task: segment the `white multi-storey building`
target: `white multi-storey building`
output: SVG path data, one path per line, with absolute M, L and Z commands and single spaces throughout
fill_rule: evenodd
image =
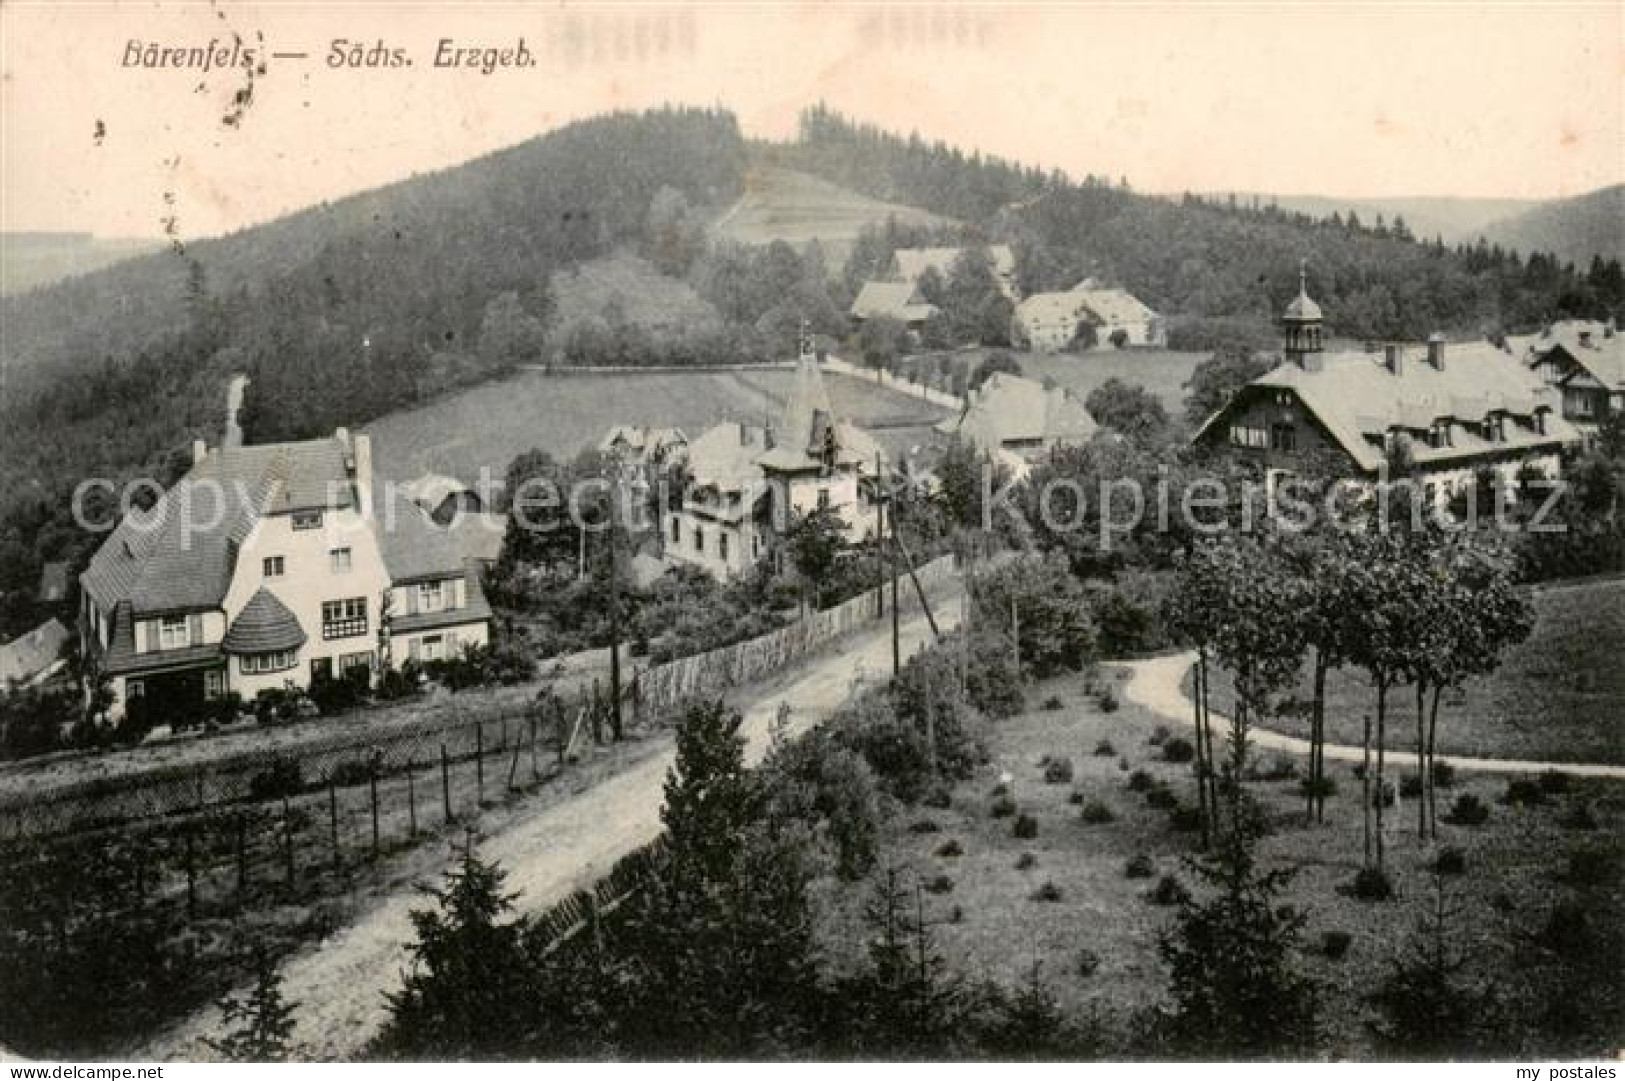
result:
M 192 468 L 146 512 L 131 512 L 116 527 L 81 575 L 83 652 L 112 694 L 111 718 L 139 707 L 157 722 L 183 718 L 229 692 L 250 700 L 265 689 L 306 688 L 316 681 L 405 663 L 446 658 L 488 641 L 490 613 L 475 570 L 462 559 L 454 542 L 420 508 L 392 489 L 374 490 L 369 438 L 340 429 L 332 438 L 211 450 L 194 443 Z

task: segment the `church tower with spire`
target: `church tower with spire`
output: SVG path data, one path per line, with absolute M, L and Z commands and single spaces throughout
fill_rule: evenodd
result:
M 1323 357 L 1323 317 L 1321 307 L 1307 295 L 1306 260 L 1300 260 L 1299 292 L 1286 308 L 1281 320 L 1284 336 L 1284 355 L 1287 362 L 1308 371 L 1320 371 Z

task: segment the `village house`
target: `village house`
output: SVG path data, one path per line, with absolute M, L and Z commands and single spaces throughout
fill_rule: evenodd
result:
M 444 531 L 391 485 L 375 491 L 369 438 L 340 429 L 332 437 L 299 442 L 209 449 L 195 441 L 192 468 L 146 512 L 131 512 L 113 529 L 81 576 L 80 633 L 85 657 L 107 684 L 111 719 L 138 710 L 159 723 L 197 715 L 212 700 L 234 693 L 247 700 L 269 689 L 307 688 L 317 681 L 365 672 L 368 680 L 387 667 L 456 656 L 463 648 L 487 643 L 491 614 L 476 571 L 464 561 Z
M 1523 359 L 1543 381 L 1559 390 L 1563 416 L 1587 437 L 1594 437 L 1600 427 L 1625 410 L 1625 339 L 1619 335 L 1612 322 L 1566 321 L 1547 327 L 1540 335 L 1520 340 Z
M 929 270 L 933 270 L 945 281 L 950 277 L 954 263 L 968 250 L 963 247 L 933 247 L 925 248 L 898 249 L 894 254 L 886 275 L 888 280 L 917 286 L 921 277 Z M 1002 293 L 1013 302 L 1020 298 L 1014 253 L 1008 245 L 996 244 L 983 248 L 992 266 L 993 274 Z
M 609 430 L 600 442 L 598 449 L 604 454 L 613 456 L 631 466 L 658 466 L 668 461 L 679 459 L 686 454 L 689 443 L 688 436 L 678 427 L 653 427 L 634 425 L 617 425 Z
M 836 417 L 810 344 L 803 342 L 793 385 L 778 427 L 730 421 L 713 427 L 690 444 L 688 461 L 689 483 L 679 507 L 665 516 L 665 553 L 668 563 L 698 566 L 721 578 L 746 574 L 764 559 L 776 557 L 777 543 L 799 516 L 827 507 L 841 516 L 849 539 L 857 540 L 877 529 L 877 508 L 872 487 L 884 452 L 870 435 Z
M 1097 345 L 1113 344 L 1117 335 L 1125 346 L 1161 346 L 1167 342 L 1164 320 L 1152 309 L 1124 290 L 1099 286 L 1093 279 L 1085 279 L 1070 291 L 1033 294 L 1017 304 L 1012 317 L 1012 339 L 1032 350 L 1051 351 L 1064 349 L 1073 344 L 1084 326 L 1092 327 Z
M 1557 409 L 1557 397 L 1520 362 L 1489 343 L 1451 344 L 1437 333 L 1424 345 L 1391 344 L 1371 350 L 1325 353 L 1322 310 L 1308 295 L 1300 274 L 1300 292 L 1283 313 L 1284 363 L 1248 384 L 1199 428 L 1192 440 L 1258 466 L 1268 478 L 1328 468 L 1351 479 L 1375 481 L 1386 463 L 1403 458 L 1435 505 L 1473 484 L 1484 469 L 1511 483 L 1524 469 L 1556 477 L 1564 451 L 1578 444 L 1581 437 Z
M 1082 402 L 1064 387 L 1045 385 L 1023 377 L 1001 372 L 992 374 L 981 386 L 968 392 L 962 413 L 938 423 L 936 431 L 960 438 L 1007 467 L 1019 477 L 1058 447 L 1081 445 L 1093 439 L 1099 427 Z
M 856 326 L 872 318 L 891 318 L 917 333 L 938 310 L 936 306 L 920 299 L 916 285 L 912 282 L 868 281 L 862 287 L 848 312 Z
M 72 636 L 70 630 L 54 617 L 37 627 L 0 647 L 0 694 L 42 684 L 60 673 L 66 665 L 62 653 Z

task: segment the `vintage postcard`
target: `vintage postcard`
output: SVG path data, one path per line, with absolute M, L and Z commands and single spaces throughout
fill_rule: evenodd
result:
M 1613 1078 L 1625 1030 L 1625 6 L 1603 3 L 877 3 L 17 2 L 0 15 L 0 1059 L 156 1070 L 199 1063 L 339 1063 L 688 1062 L 1194 1063 L 1471 1060 L 1532 1081 Z

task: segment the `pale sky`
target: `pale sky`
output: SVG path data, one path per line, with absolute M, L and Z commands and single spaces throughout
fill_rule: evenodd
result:
M 259 4 L 225 3 L 7 4 L 0 8 L 0 227 L 154 236 L 172 213 L 182 237 L 217 235 L 320 201 L 458 163 L 593 113 L 672 102 L 730 107 L 750 136 L 788 137 L 799 109 L 821 99 L 856 119 L 1070 172 L 1125 176 L 1141 191 L 1265 191 L 1354 197 L 1448 195 L 1550 198 L 1625 181 L 1625 4 L 1058 4 L 1015 6 L 782 4 L 768 5 Z M 266 52 L 307 52 L 307 59 L 271 58 L 236 126 L 223 123 L 243 73 L 123 68 L 130 42 L 190 48 L 235 35 Z M 433 67 L 438 39 L 507 47 L 523 36 L 537 66 L 485 75 Z M 335 37 L 405 49 L 414 66 L 396 70 L 331 70 L 324 61 Z

